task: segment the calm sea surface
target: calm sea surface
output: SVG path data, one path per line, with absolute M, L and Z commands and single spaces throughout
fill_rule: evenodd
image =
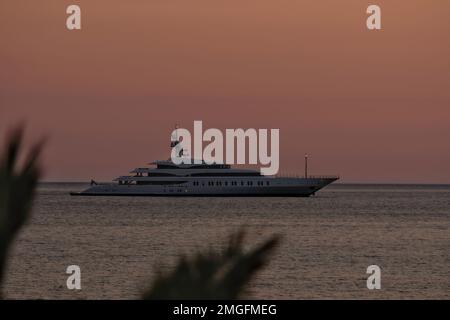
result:
M 40 187 L 32 218 L 16 240 L 11 256 L 3 290 L 5 298 L 134 299 L 148 286 L 157 269 L 170 270 L 180 254 L 188 254 L 210 247 L 221 248 L 229 234 L 243 226 L 247 226 L 249 245 L 257 244 L 273 234 L 282 234 L 283 240 L 266 268 L 258 274 L 249 287 L 247 296 L 254 298 L 294 299 L 313 298 L 333 299 L 338 298 L 450 298 L 450 186 L 392 185 L 333 185 L 310 198 L 161 198 L 69 197 L 68 192 L 81 190 L 87 186 L 80 184 L 44 184 Z M 369 291 L 366 287 L 366 268 L 374 263 L 382 268 L 382 290 Z M 81 266 L 82 290 L 76 292 L 66 289 L 66 267 L 73 264 Z

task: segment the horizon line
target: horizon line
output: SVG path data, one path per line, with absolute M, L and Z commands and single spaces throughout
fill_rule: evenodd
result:
M 450 186 L 450 182 L 404 182 L 382 181 L 352 181 L 342 182 L 336 181 L 331 185 L 433 185 Z M 84 180 L 73 179 L 67 180 L 42 180 L 38 181 L 39 184 L 46 183 L 55 183 L 53 184 L 62 183 L 77 183 L 82 184 L 80 183 L 90 184 L 90 179 Z M 113 181 L 96 181 L 99 183 L 113 183 Z

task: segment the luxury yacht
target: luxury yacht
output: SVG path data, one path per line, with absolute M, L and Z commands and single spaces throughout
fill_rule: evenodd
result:
M 91 186 L 84 191 L 70 194 L 76 196 L 191 196 L 202 197 L 209 196 L 220 197 L 229 196 L 236 197 L 243 196 L 254 197 L 258 196 L 267 197 L 275 196 L 284 197 L 288 196 L 305 197 L 313 195 L 319 190 L 338 179 L 338 176 L 308 176 L 306 169 L 304 177 L 290 177 L 264 176 L 257 170 L 231 168 L 229 164 L 220 164 L 214 163 L 210 164 L 200 160 L 200 164 L 175 164 L 170 160 L 150 162 L 151 167 L 136 168 L 127 175 L 116 178 L 114 183 L 104 184 L 98 184 L 91 180 Z

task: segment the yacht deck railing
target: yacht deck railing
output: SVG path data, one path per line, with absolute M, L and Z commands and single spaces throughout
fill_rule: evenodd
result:
M 341 177 L 338 175 L 309 175 L 305 176 L 304 174 L 290 173 L 280 173 L 276 175 L 275 176 L 275 177 L 280 178 L 290 178 L 317 179 L 338 179 Z

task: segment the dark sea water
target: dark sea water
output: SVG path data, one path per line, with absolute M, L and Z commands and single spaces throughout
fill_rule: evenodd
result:
M 6 298 L 135 299 L 149 284 L 157 269 L 170 270 L 180 254 L 190 254 L 199 250 L 222 247 L 229 234 L 246 225 L 248 233 L 247 244 L 254 245 L 274 234 L 282 234 L 283 240 L 266 268 L 257 275 L 247 290 L 247 297 L 254 298 L 293 299 L 414 298 L 450 298 L 450 186 L 394 185 L 332 185 L 310 198 L 163 198 L 69 197 L 69 191 L 81 191 L 85 186 L 80 184 L 44 184 L 40 186 L 32 219 L 19 235 L 12 251 L 3 291 Z M 79 265 L 81 270 L 82 291 L 69 291 L 66 286 L 66 268 L 70 265 Z M 382 268 L 381 290 L 368 290 L 366 286 L 366 268 L 374 263 Z

